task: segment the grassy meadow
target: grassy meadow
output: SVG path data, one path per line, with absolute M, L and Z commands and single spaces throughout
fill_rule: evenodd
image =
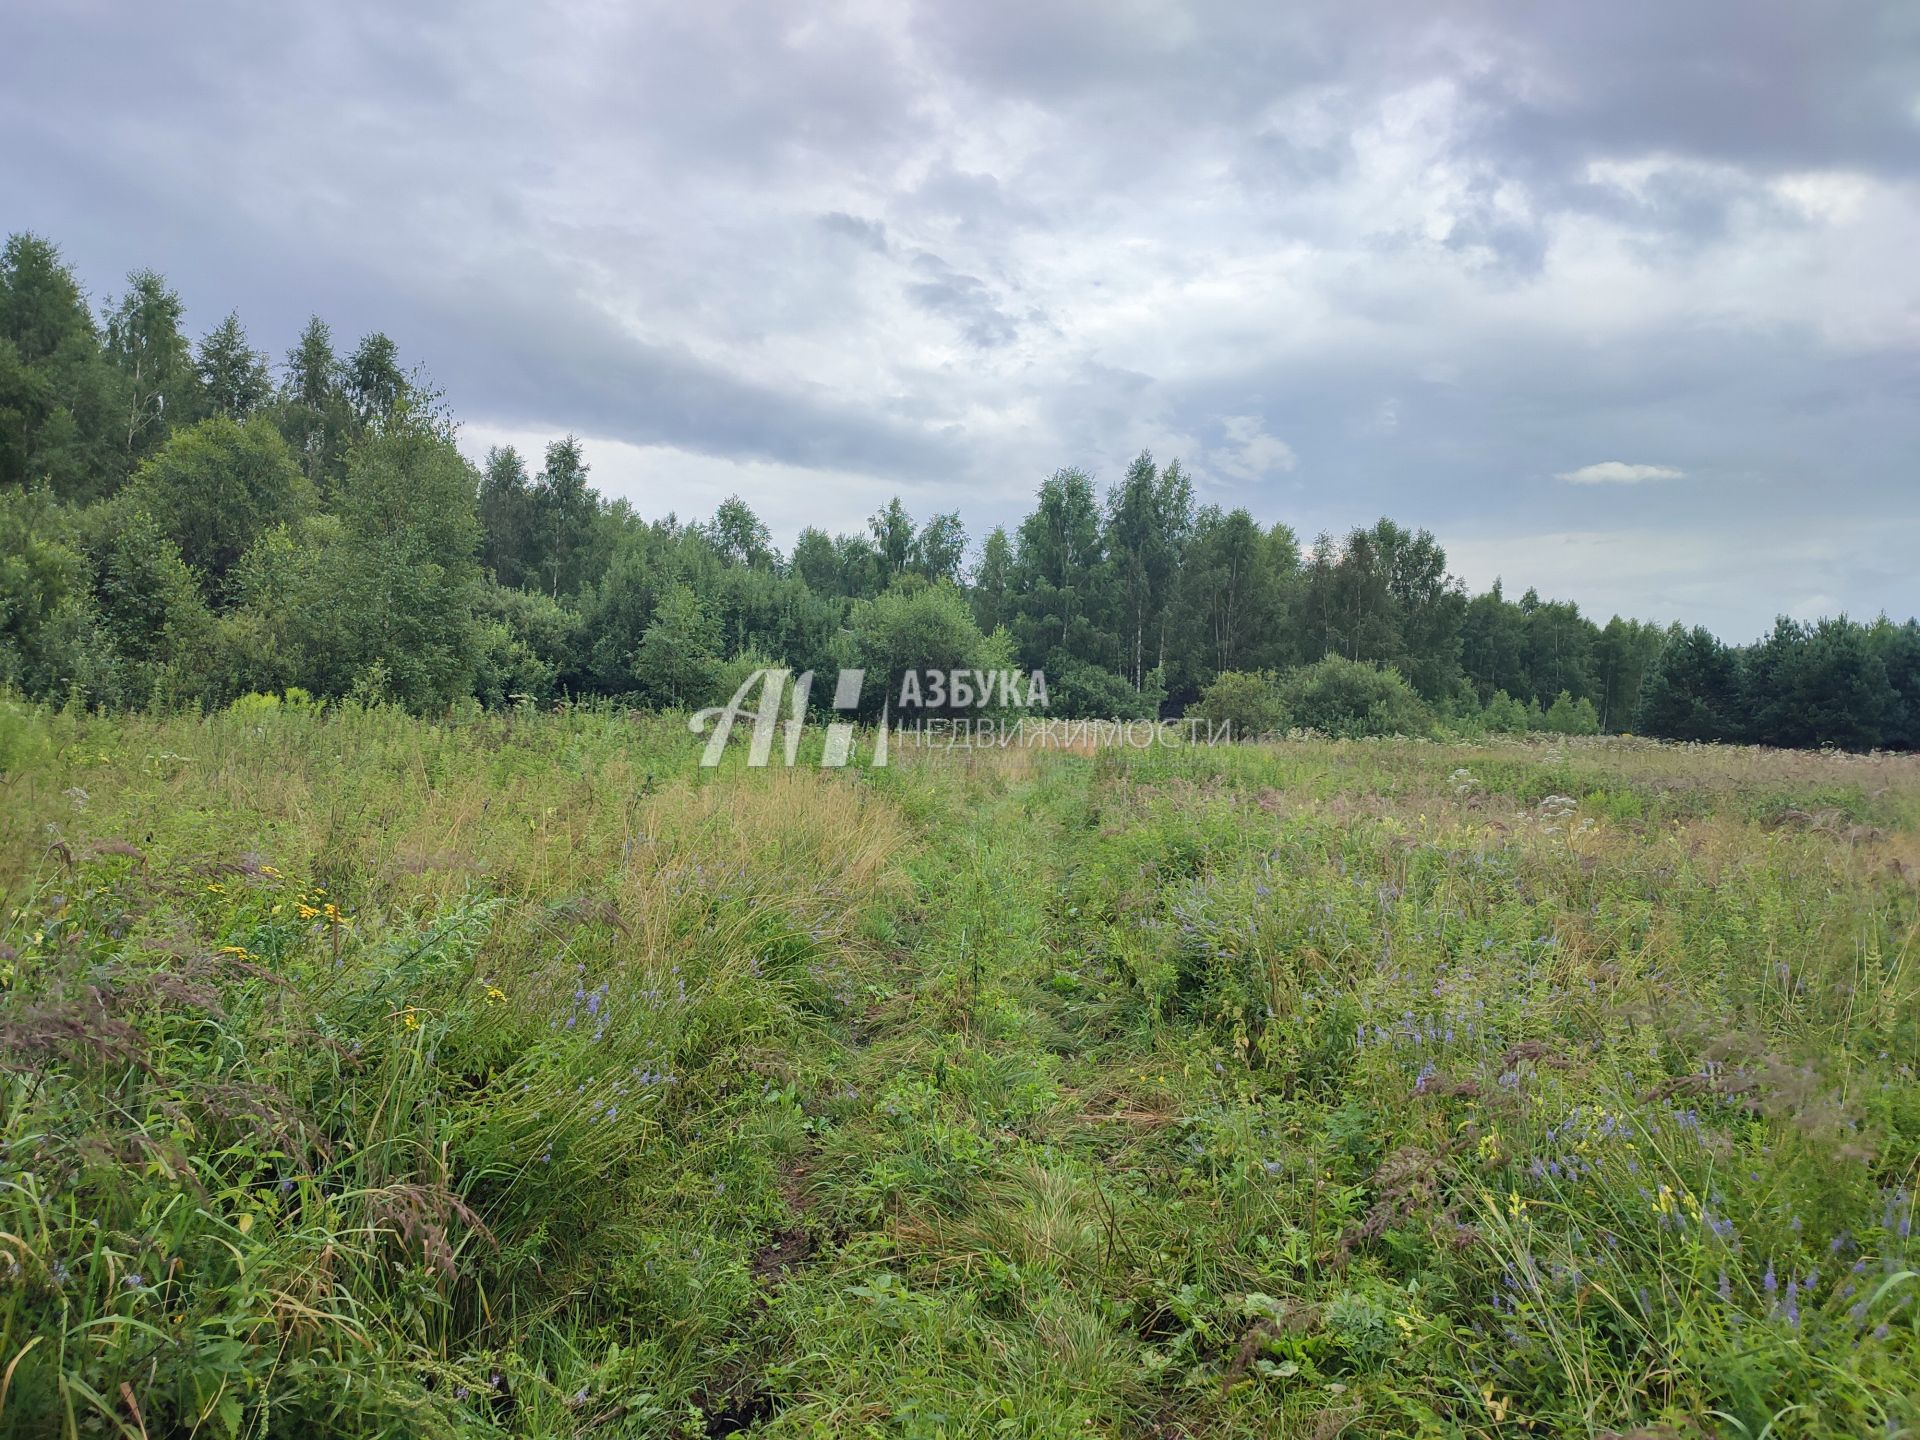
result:
M 1920 1435 L 1920 1248 L 1911 1235 L 1920 1145 L 1920 760 L 1580 740 L 1463 745 L 1386 741 L 1137 750 L 894 750 L 887 769 L 701 769 L 683 721 L 598 710 L 421 721 L 386 708 L 245 705 L 209 718 L 105 718 L 6 703 L 0 733 L 0 1436 L 1285 1436 Z

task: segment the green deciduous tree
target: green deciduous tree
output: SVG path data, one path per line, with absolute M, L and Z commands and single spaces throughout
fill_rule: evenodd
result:
M 970 597 L 976 622 L 985 634 L 1006 627 L 1013 616 L 1011 606 L 1014 562 L 1013 545 L 1004 527 L 996 526 L 985 538 L 979 563 L 975 569 Z
M 597 509 L 597 496 L 587 483 L 589 471 L 580 442 L 572 435 L 548 445 L 543 468 L 531 492 L 532 527 L 534 538 L 534 576 L 539 587 L 555 599 L 574 596 L 587 578 L 585 571 Z
M 174 432 L 141 468 L 122 500 L 151 515 L 197 573 L 206 600 L 217 605 L 226 602 L 229 572 L 264 531 L 304 516 L 315 504 L 313 491 L 277 430 L 262 416 L 243 423 L 217 416 Z
M 1263 532 L 1244 508 L 1226 512 L 1210 505 L 1198 511 L 1178 581 L 1174 627 L 1178 637 L 1175 679 L 1197 690 L 1221 672 L 1266 668 L 1290 652 L 1289 598 L 1298 560 L 1291 532 L 1282 527 Z
M 90 564 L 92 616 L 102 662 L 93 680 L 93 699 L 117 706 L 136 707 L 201 698 L 204 655 L 213 624 L 194 577 L 161 523 L 124 496 L 109 505 L 95 508 L 84 516 L 82 542 Z
M 1161 471 L 1145 450 L 1132 463 L 1122 481 L 1107 497 L 1106 550 L 1112 564 L 1122 669 L 1136 691 L 1146 688 L 1148 672 L 1165 667 L 1175 587 L 1194 524 L 1192 489 L 1176 460 Z
M 1494 733 L 1517 734 L 1525 733 L 1529 725 L 1529 713 L 1526 704 L 1514 698 L 1504 689 L 1495 691 L 1488 701 L 1482 718 L 1486 729 Z
M 1663 643 L 1662 631 L 1656 626 L 1615 616 L 1600 631 L 1593 647 L 1593 678 L 1598 692 L 1596 702 L 1599 727 L 1605 731 L 1621 729 L 1635 714 L 1642 684 Z
M 537 526 L 535 502 L 524 464 L 516 450 L 510 446 L 488 449 L 477 499 L 477 513 L 482 532 L 481 563 L 500 585 L 508 587 L 537 586 L 540 580 L 535 557 Z
M 714 695 L 718 666 L 722 656 L 719 628 L 699 597 L 688 585 L 675 583 L 663 592 L 634 655 L 634 672 L 644 695 L 655 703 L 680 708 L 695 708 L 723 702 L 727 698 Z
M 382 332 L 373 332 L 362 339 L 345 362 L 341 372 L 342 387 L 361 429 L 383 425 L 397 415 L 410 392 L 410 383 L 400 368 L 396 344 Z
M 318 693 L 337 695 L 359 693 L 398 701 L 415 709 L 437 709 L 472 690 L 479 639 L 474 604 L 479 529 L 474 507 L 478 478 L 444 433 L 402 408 L 384 430 L 356 446 L 340 485 L 334 525 L 296 528 L 289 533 L 294 584 L 278 594 L 273 605 L 285 638 L 284 648 Z
M 1010 668 L 1014 662 L 1004 636 L 984 636 L 975 623 L 964 597 L 952 585 L 917 583 L 888 590 L 873 600 L 858 602 L 853 607 L 839 657 L 845 665 L 866 671 L 860 712 L 870 716 L 878 713 L 885 702 L 898 700 L 905 671 L 995 671 Z M 917 715 L 945 714 L 956 707 L 924 705 Z M 914 718 L 894 708 L 893 719 Z M 980 707 L 968 706 L 969 713 L 978 713 Z
M 1529 697 L 1545 704 L 1562 689 L 1578 697 L 1594 694 L 1593 661 L 1596 628 L 1580 614 L 1576 603 L 1544 601 L 1530 588 L 1519 603 L 1526 622 L 1526 663 Z
M 1091 479 L 1081 470 L 1069 468 L 1057 471 L 1040 486 L 1036 508 L 1020 525 L 1010 588 L 1011 628 L 1022 659 L 1032 665 L 1045 664 L 1057 669 L 1069 658 L 1102 664 L 1108 648 L 1099 629 L 1105 577 L 1099 512 Z
M 1483 703 L 1490 703 L 1496 691 L 1511 697 L 1529 695 L 1526 662 L 1526 615 L 1516 603 L 1506 600 L 1501 582 L 1497 577 L 1489 591 L 1471 598 L 1463 614 L 1461 636 L 1461 666 Z
M 837 552 L 832 537 L 820 528 L 808 526 L 802 530 L 796 540 L 790 561 L 790 571 L 817 593 L 823 595 L 838 595 L 843 593 Z
M 869 518 L 868 525 L 873 544 L 884 567 L 888 580 L 905 572 L 913 558 L 915 532 L 912 518 L 905 509 L 899 497 L 895 496 L 884 507 Z
M 638 646 L 655 611 L 661 591 L 678 581 L 677 570 L 663 562 L 657 536 L 628 537 L 618 548 L 591 595 L 583 597 L 579 665 L 581 683 L 603 694 L 636 695 L 641 685 L 635 668 Z
M 914 538 L 910 565 L 915 572 L 930 580 L 958 583 L 967 545 L 966 531 L 957 512 L 935 514 L 920 529 Z
M 499 706 L 524 702 L 544 703 L 555 696 L 561 675 L 572 657 L 579 623 L 578 614 L 538 592 L 502 587 L 484 579 L 475 589 L 475 610 L 478 627 L 475 692 L 485 705 Z
M 1429 531 L 1411 532 L 1384 518 L 1368 529 L 1355 529 L 1337 546 L 1324 536 L 1317 542 L 1307 573 L 1304 637 L 1312 654 L 1330 654 L 1397 668 L 1429 699 L 1437 700 L 1452 692 L 1461 674 L 1462 628 L 1468 606 L 1463 587 L 1446 572 L 1446 554 Z
M 190 347 L 181 327 L 183 307 L 180 297 L 155 270 L 139 269 L 128 274 L 128 291 L 109 307 L 105 327 L 107 356 L 121 372 L 125 388 L 123 398 L 124 450 L 130 465 L 161 443 L 175 422 L 190 421 L 197 412 L 199 383 Z
M 1544 714 L 1542 728 L 1551 733 L 1566 735 L 1593 735 L 1599 732 L 1598 714 L 1591 701 L 1583 697 L 1576 701 L 1567 691 L 1561 690 Z
M 772 564 L 775 557 L 768 528 L 748 504 L 736 494 L 722 501 L 705 533 L 717 553 L 729 564 L 749 566 Z
M 70 520 L 47 494 L 0 491 L 0 683 L 36 696 L 63 696 L 84 659 L 80 649 L 89 625 L 87 592 L 89 579 L 87 563 L 70 533 Z

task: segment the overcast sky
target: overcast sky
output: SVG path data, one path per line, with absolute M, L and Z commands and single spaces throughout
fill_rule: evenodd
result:
M 1435 530 L 1463 578 L 1576 599 L 1591 613 L 1696 620 L 1743 641 L 1777 613 L 1920 611 L 1920 5 L 1832 3 L 1213 4 L 940 0 L 922 4 L 170 4 L 11 0 L 0 13 L 0 226 L 55 238 L 98 301 L 135 265 L 161 268 L 182 292 L 196 333 L 236 306 L 258 344 L 280 356 L 313 311 L 344 342 L 381 327 L 447 391 L 470 451 L 580 434 L 601 491 L 690 519 L 738 490 L 787 544 L 805 523 L 849 530 L 896 491 L 916 514 L 958 507 L 974 537 L 1021 514 L 1045 474 L 1073 463 L 1110 482 L 1142 446 L 1191 469 L 1201 497 L 1313 535 L 1387 515 Z

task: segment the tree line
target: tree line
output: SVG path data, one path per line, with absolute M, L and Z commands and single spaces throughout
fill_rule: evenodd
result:
M 1571 602 L 1466 590 L 1434 535 L 1388 521 L 1303 544 L 1289 527 L 1198 501 L 1186 472 L 1142 453 L 1104 493 L 1078 468 L 1042 480 L 1029 515 L 973 544 L 957 511 L 917 520 L 896 497 L 854 535 L 807 528 L 783 554 L 749 504 L 734 496 L 707 518 L 647 517 L 594 491 L 583 446 L 568 436 L 533 458 L 499 447 L 477 468 L 460 454 L 442 399 L 378 332 L 344 350 L 315 317 L 276 366 L 231 314 L 197 340 L 185 333 L 183 301 L 158 273 L 140 270 L 97 311 L 51 242 L 16 233 L 0 253 L 0 684 L 32 698 L 120 708 L 223 705 L 253 693 L 352 696 L 425 710 L 603 696 L 664 708 L 716 703 L 757 666 L 1044 670 L 1053 714 L 1141 719 L 1194 708 L 1256 729 L 1295 724 L 1353 734 L 1396 730 L 1613 732 L 1793 745 L 1913 748 L 1920 737 L 1920 630 L 1913 621 L 1781 620 L 1762 641 L 1734 649 L 1703 629 L 1588 618 Z

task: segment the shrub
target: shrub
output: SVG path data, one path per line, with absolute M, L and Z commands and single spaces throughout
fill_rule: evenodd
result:
M 35 697 L 55 697 L 76 674 L 75 632 L 89 630 L 88 565 L 66 532 L 65 515 L 41 492 L 0 493 L 0 683 L 16 686 Z
M 570 655 L 578 625 L 576 614 L 544 594 L 501 587 L 483 580 L 475 585 L 476 611 L 481 620 L 474 691 L 486 705 L 497 707 L 524 699 L 543 703 L 553 697 L 557 676 Z
M 1331 655 L 1314 664 L 1290 673 L 1280 685 L 1280 697 L 1293 724 L 1334 736 L 1349 738 L 1395 734 L 1426 734 L 1431 728 L 1433 717 L 1399 672 Z
M 1486 729 L 1494 733 L 1513 734 L 1525 733 L 1528 727 L 1528 715 L 1526 707 L 1511 696 L 1503 688 L 1494 693 L 1486 708 L 1484 721 Z
M 237 697 L 226 708 L 229 714 L 242 717 L 261 718 L 277 714 L 298 715 L 315 715 L 324 708 L 322 702 L 316 700 L 306 691 L 294 685 L 280 693 L 268 692 L 251 692 Z
M 1150 719 L 1157 716 L 1161 694 L 1154 688 L 1136 691 L 1126 678 L 1108 669 L 1080 661 L 1066 660 L 1057 664 L 1050 660 L 1046 670 L 1050 713 L 1067 718 Z
M 1568 691 L 1561 690 L 1544 716 L 1543 728 L 1548 732 L 1566 735 L 1596 735 L 1599 731 L 1598 716 L 1591 701 L 1584 697 L 1575 702 Z
M 1283 727 L 1286 722 L 1286 708 L 1280 697 L 1277 677 L 1273 671 L 1249 672 L 1229 671 L 1222 673 L 1205 689 L 1188 713 L 1217 727 L 1229 725 L 1231 734 L 1242 739 L 1256 737 Z
M 720 650 L 719 629 L 696 593 L 687 585 L 675 584 L 664 592 L 633 656 L 634 673 L 649 700 L 661 706 L 681 708 L 719 702 L 720 696 L 710 701 Z

